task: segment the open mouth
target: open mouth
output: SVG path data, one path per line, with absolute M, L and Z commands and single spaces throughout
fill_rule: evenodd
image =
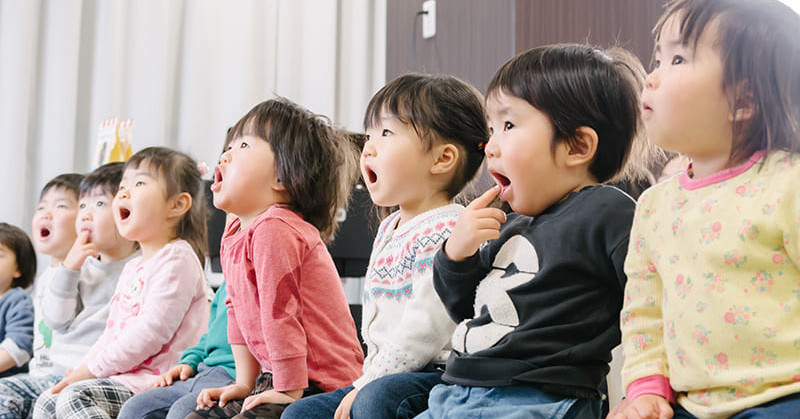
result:
M 51 232 L 49 228 L 45 227 L 42 227 L 40 230 L 40 237 L 45 238 L 49 236 Z
M 221 170 L 219 166 L 216 166 L 214 170 L 214 181 L 210 187 L 212 192 L 219 192 L 221 188 L 221 183 L 223 179 L 223 176 Z
M 119 210 L 120 220 L 125 221 L 130 216 L 131 212 L 129 209 L 122 207 L 120 207 Z
M 507 177 L 498 173 L 491 173 L 491 174 L 495 180 L 495 182 L 502 188 L 500 189 L 504 189 L 509 186 L 511 182 L 510 181 Z
M 367 167 L 365 169 L 367 180 L 369 184 L 375 183 L 377 180 L 377 175 L 371 168 Z

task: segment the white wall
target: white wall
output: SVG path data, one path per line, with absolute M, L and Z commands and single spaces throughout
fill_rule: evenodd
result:
M 28 231 L 41 186 L 59 173 L 90 171 L 99 122 L 111 116 L 135 119 L 133 151 L 155 144 L 177 148 L 212 166 L 216 162 L 226 129 L 254 105 L 276 94 L 288 97 L 315 112 L 327 115 L 339 126 L 360 131 L 363 113 L 370 96 L 385 83 L 385 0 L 239 0 L 222 2 L 214 0 L 25 0 L 0 0 L 0 176 L 0 220 L 21 226 Z

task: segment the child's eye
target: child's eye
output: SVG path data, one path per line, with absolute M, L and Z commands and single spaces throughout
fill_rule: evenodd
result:
M 99 207 L 103 207 L 107 204 L 103 201 L 97 201 L 96 206 Z
M 389 136 L 393 134 L 389 129 L 384 129 L 381 134 L 384 137 Z
M 507 131 L 513 128 L 514 128 L 514 124 L 510 122 L 506 121 L 504 124 L 504 131 Z
M 79 203 L 79 209 L 84 209 L 86 208 L 86 204 L 85 203 L 81 203 L 80 205 Z
M 67 209 L 67 205 L 63 204 L 58 204 L 56 207 L 56 208 L 61 209 Z
M 135 186 L 140 187 L 138 186 L 143 186 L 146 184 L 142 181 L 137 181 L 135 184 Z
M 660 60 L 654 60 L 652 66 L 652 68 L 653 70 L 659 68 L 660 66 Z
M 240 148 L 248 148 L 249 146 L 250 145 L 246 142 L 242 142 L 240 145 Z
M 489 136 L 492 136 L 494 132 L 494 131 L 492 127 L 489 127 Z
M 682 64 L 685 61 L 684 58 L 678 55 L 677 55 L 672 58 L 671 64 L 674 65 Z

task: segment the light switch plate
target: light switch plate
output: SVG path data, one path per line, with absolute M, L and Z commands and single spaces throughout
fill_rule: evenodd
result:
M 428 0 L 422 3 L 422 10 L 426 13 L 422 15 L 422 36 L 424 39 L 428 39 L 436 35 L 436 0 Z

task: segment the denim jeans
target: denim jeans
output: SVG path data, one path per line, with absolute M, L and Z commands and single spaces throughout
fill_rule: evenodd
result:
M 731 416 L 730 419 L 764 419 L 797 417 L 800 413 L 800 393 L 796 393 L 748 409 Z M 673 419 L 697 419 L 682 407 L 673 405 L 674 413 Z
M 201 363 L 198 367 L 198 373 L 185 381 L 175 380 L 171 386 L 155 388 L 139 394 L 126 401 L 118 415 L 118 419 L 182 419 L 195 410 L 197 405 L 196 399 L 201 391 L 206 388 L 222 387 L 231 383 L 234 380 L 223 367 L 209 367 Z
M 456 385 L 438 385 L 430 392 L 429 409 L 417 417 L 426 419 L 439 418 L 483 418 L 523 419 L 537 418 L 548 419 L 601 418 L 601 399 L 574 399 L 543 392 L 532 387 L 520 386 L 486 388 L 482 387 L 467 387 Z
M 353 403 L 350 412 L 350 419 L 389 418 L 411 418 L 427 408 L 428 395 L 431 388 L 441 383 L 441 371 L 401 373 L 387 376 L 377 379 L 367 384 L 360 390 Z M 341 401 L 355 387 L 349 386 L 331 392 L 317 395 L 300 400 L 290 405 L 283 414 L 282 419 L 331 418 Z

